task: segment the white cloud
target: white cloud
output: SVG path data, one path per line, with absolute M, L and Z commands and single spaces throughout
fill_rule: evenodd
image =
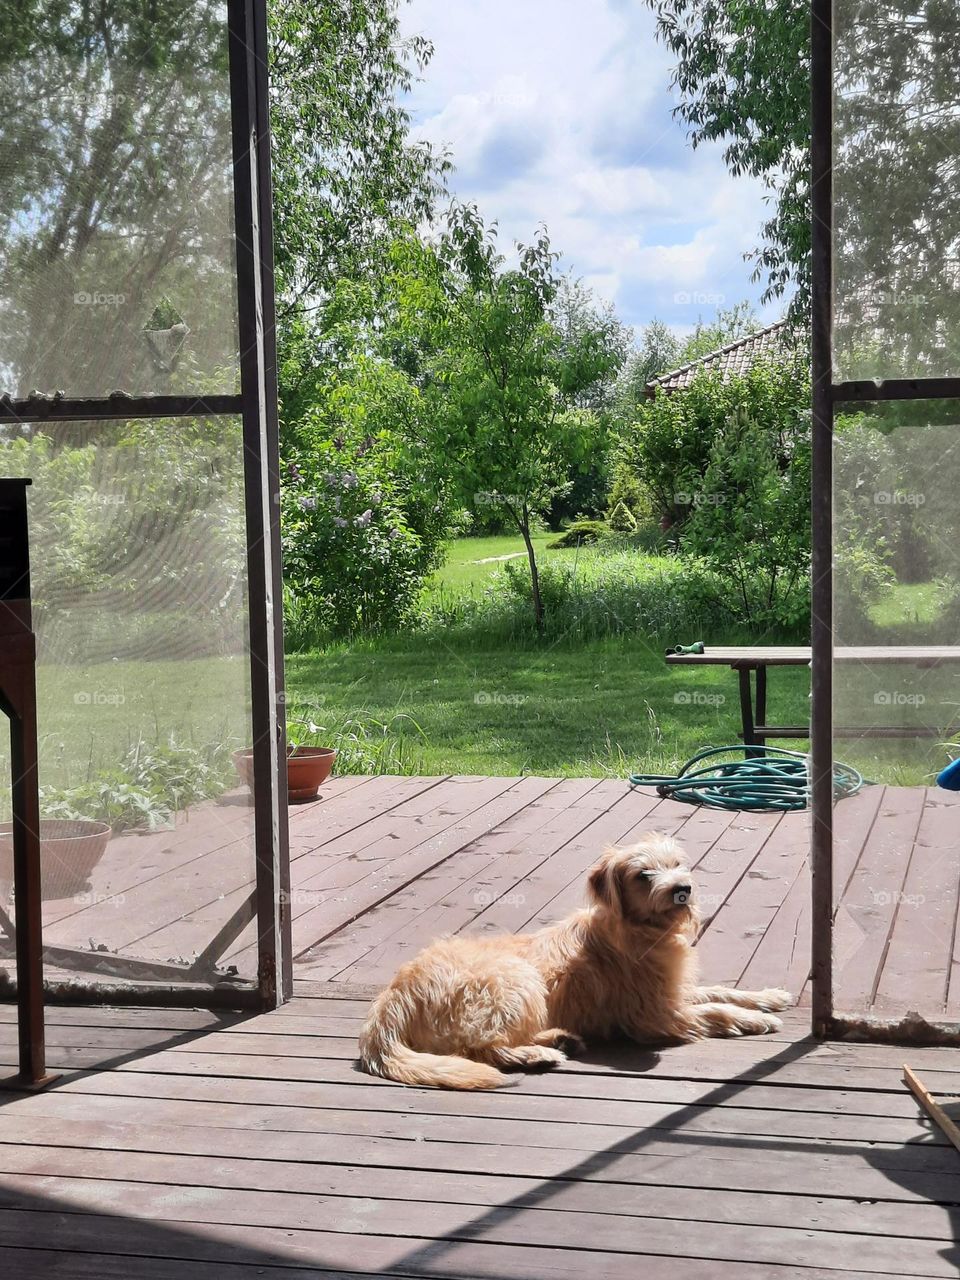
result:
M 413 0 L 402 12 L 404 32 L 425 34 L 435 44 L 435 55 L 409 102 L 418 135 L 450 146 L 456 168 L 449 185 L 458 198 L 475 201 L 486 218 L 499 220 L 504 242 L 530 239 L 538 223 L 545 223 L 563 262 L 616 305 L 625 321 L 641 326 L 656 315 L 674 325 L 686 325 L 746 296 L 757 303 L 763 285 L 750 283 L 751 268 L 742 255 L 756 245 L 765 211 L 760 183 L 728 175 L 718 145 L 692 150 L 671 113 L 671 56 L 655 41 L 653 16 L 642 0 Z

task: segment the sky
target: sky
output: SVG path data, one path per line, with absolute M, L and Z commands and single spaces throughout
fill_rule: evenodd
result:
M 621 320 L 638 327 L 657 317 L 684 334 L 701 318 L 708 322 L 720 308 L 748 298 L 765 323 L 780 318 L 782 303 L 760 307 L 761 283 L 753 284 L 743 254 L 759 243 L 759 227 L 768 215 L 762 183 L 728 175 L 719 143 L 693 149 L 671 112 L 675 102 L 670 86 L 673 55 L 655 40 L 654 16 L 642 0 L 413 0 L 400 8 L 404 35 L 423 34 L 434 43 L 435 55 L 406 103 L 418 136 L 450 147 L 455 167 L 449 186 L 458 199 L 475 202 L 486 219 L 499 221 L 501 242 L 508 250 L 514 239 L 529 242 L 540 222 L 546 224 L 554 248 L 562 251 L 561 270 L 570 270 L 617 308 Z

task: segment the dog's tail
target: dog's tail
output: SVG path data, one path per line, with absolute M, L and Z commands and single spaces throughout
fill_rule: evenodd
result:
M 366 1071 L 404 1084 L 467 1090 L 495 1089 L 509 1082 L 508 1078 L 493 1066 L 455 1055 L 440 1055 L 413 1050 L 403 1040 L 404 1022 L 403 1011 L 391 997 L 394 993 L 388 988 L 375 1002 L 360 1035 L 360 1063 Z

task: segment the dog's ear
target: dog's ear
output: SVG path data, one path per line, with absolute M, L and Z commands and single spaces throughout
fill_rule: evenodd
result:
M 588 876 L 588 891 L 597 904 L 622 913 L 622 880 L 615 859 L 616 850 L 607 850 L 594 866 Z

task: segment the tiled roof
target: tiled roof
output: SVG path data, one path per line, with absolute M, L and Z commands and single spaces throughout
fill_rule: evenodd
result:
M 675 370 L 661 374 L 646 384 L 646 395 L 652 398 L 659 387 L 668 392 L 687 387 L 702 370 L 719 370 L 724 378 L 746 372 L 759 357 L 783 358 L 792 348 L 791 335 L 786 321 L 779 321 L 737 340 Z

